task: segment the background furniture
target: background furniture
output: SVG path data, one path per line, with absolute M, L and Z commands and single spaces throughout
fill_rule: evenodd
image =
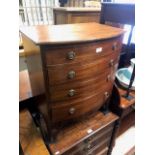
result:
M 123 67 L 127 65 L 129 65 L 130 60 L 132 51 L 132 49 L 134 53 L 134 49 L 131 45 L 132 32 L 135 24 L 135 5 L 133 4 L 126 4 L 108 3 L 102 3 L 101 15 L 100 22 L 103 24 L 109 24 L 118 27 L 122 26 L 122 24 L 126 24 L 131 25 L 130 33 L 129 33 L 127 41 L 127 45 L 124 45 L 121 54 L 120 63 L 119 67 Z M 119 85 L 116 87 L 114 87 L 109 107 L 109 109 L 120 117 L 120 121 L 119 124 L 121 124 L 125 118 L 126 117 L 127 117 L 132 113 L 134 113 L 134 106 L 135 102 L 134 95 L 134 91 L 130 93 L 133 97 L 133 99 L 129 101 L 125 98 L 122 96 L 126 94 L 126 90 L 123 90 Z M 134 123 L 134 119 L 132 116 L 133 120 L 133 125 Z
M 22 151 L 23 149 L 23 155 L 51 155 L 46 147 L 41 135 L 41 134 L 34 123 L 31 115 L 27 109 L 23 109 L 25 110 L 20 111 L 19 116 L 19 137 Z
M 124 94 L 126 94 L 126 90 L 123 90 L 122 88 L 115 85 L 113 90 L 112 95 L 110 99 L 109 106 L 110 111 L 111 111 L 119 116 L 118 127 L 119 129 L 117 134 L 118 136 L 128 129 L 129 127 L 134 126 L 135 122 L 135 95 L 134 91 L 129 92 L 131 93 L 129 94 L 133 96 L 134 97 L 130 100 L 129 100 L 123 97 Z M 126 123 L 127 122 L 129 123 Z
M 135 4 L 131 4 L 117 3 L 102 3 L 101 13 L 100 22 L 100 23 L 105 24 L 107 23 L 108 24 L 119 27 L 126 24 L 129 25 L 131 25 L 131 27 L 127 40 L 127 44 L 123 46 L 123 49 L 121 54 L 120 63 L 120 67 L 127 65 L 131 64 L 130 63 L 131 56 L 134 56 L 134 54 L 131 54 L 134 52 L 133 46 L 131 46 L 131 42 L 133 29 L 135 25 Z M 132 51 L 133 49 L 133 52 Z
M 112 90 L 115 74 L 118 64 L 120 51 L 122 46 L 122 39 L 124 31 L 120 29 L 95 23 L 86 23 L 84 24 L 77 24 L 57 26 L 47 26 L 25 27 L 21 30 L 29 74 L 32 92 L 32 96 L 42 95 L 38 101 L 37 99 L 37 106 L 41 114 L 41 126 L 50 141 L 56 140 L 56 136 L 61 128 L 71 121 L 75 121 L 100 109 L 106 102 L 109 98 Z M 92 31 L 88 31 L 88 26 Z M 62 37 L 64 34 L 65 38 Z
M 100 16 L 100 12 L 101 8 L 88 8 L 80 7 L 82 8 L 76 7 L 55 7 L 54 9 L 53 7 L 54 15 L 54 24 L 63 24 L 80 23 L 93 22 L 97 22 L 99 23 Z
M 19 94 L 19 100 L 20 102 L 28 99 L 32 97 L 31 87 L 28 73 L 27 69 L 22 71 L 19 73 L 19 91 L 20 89 Z

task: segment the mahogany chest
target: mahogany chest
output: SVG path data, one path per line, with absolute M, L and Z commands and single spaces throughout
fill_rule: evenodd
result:
M 20 29 L 22 35 L 24 48 L 30 79 L 33 96 L 41 95 L 41 99 L 38 100 L 38 105 L 37 105 L 41 115 L 41 125 L 44 131 L 52 141 L 56 139 L 56 136 L 60 128 L 70 121 L 76 121 L 99 110 L 106 102 L 110 96 L 113 87 L 113 83 L 115 76 L 115 72 L 118 65 L 120 52 L 122 45 L 122 40 L 124 31 L 121 29 L 95 23 L 82 23 L 78 24 L 57 25 L 49 26 L 38 26 L 24 27 Z
M 111 153 L 114 142 L 116 132 L 115 128 L 116 129 L 118 117 L 112 113 L 108 113 L 107 115 L 103 115 L 103 113 L 99 112 L 97 112 L 88 118 L 71 125 L 65 128 L 59 132 L 58 137 L 58 141 L 49 145 L 49 149 L 50 149 L 52 154 L 55 155 L 110 155 Z

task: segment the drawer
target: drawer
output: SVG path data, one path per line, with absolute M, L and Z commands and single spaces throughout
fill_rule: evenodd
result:
M 60 84 L 68 82 L 75 82 L 81 80 L 90 78 L 98 76 L 104 73 L 107 68 L 113 69 L 116 63 L 117 64 L 119 60 L 119 57 L 117 53 L 110 55 L 101 59 L 96 60 L 92 62 L 86 63 L 87 62 L 79 63 L 75 63 L 71 65 L 72 64 L 57 65 L 50 67 L 47 69 L 49 82 L 49 85 L 53 85 Z
M 84 151 L 88 153 L 93 152 L 95 154 L 99 152 L 100 152 L 100 150 L 104 149 L 104 148 L 109 146 L 110 140 L 112 133 L 112 131 L 108 132 L 110 131 L 106 132 L 107 133 L 103 135 L 103 134 L 97 136 L 99 137 L 95 137 L 93 142 L 92 140 L 91 142 L 91 139 L 88 143 L 87 141 L 84 147 L 83 150 Z
M 104 72 L 104 73 L 97 77 L 86 80 L 74 82 L 61 84 L 60 85 L 56 85 L 52 86 L 49 88 L 50 96 L 51 101 L 54 102 L 66 100 L 71 101 L 69 100 L 80 98 L 84 98 L 93 94 L 98 93 L 96 92 L 106 91 L 106 89 L 112 89 L 113 83 L 113 76 L 109 69 Z
M 122 38 L 120 37 L 118 38 L 117 38 L 109 40 L 100 41 L 93 43 L 92 42 L 90 43 L 77 44 L 70 46 L 65 46 L 59 47 L 48 49 L 49 48 L 45 49 L 45 50 L 43 54 L 45 54 L 45 61 L 46 66 L 54 65 L 58 64 L 71 63 L 75 62 L 77 63 L 88 60 L 95 60 L 99 58 L 107 55 L 113 53 L 118 52 L 120 51 L 122 47 L 121 42 L 122 42 Z
M 113 125 L 115 124 L 110 124 L 112 125 L 109 125 L 103 129 L 102 129 L 96 133 L 89 137 L 85 140 L 74 147 L 70 149 L 70 150 L 63 154 L 64 155 L 81 155 L 85 154 L 83 155 L 91 154 L 95 155 L 99 153 L 105 153 L 109 145 L 109 143 L 111 139 L 113 129 Z
M 83 116 L 88 113 L 97 111 L 105 102 L 109 96 L 108 97 L 106 92 L 108 92 L 110 95 L 111 90 L 105 90 L 105 92 L 102 91 L 87 97 L 83 98 L 73 99 L 75 100 L 69 101 L 64 101 L 57 103 L 53 103 L 49 105 L 49 107 L 51 111 L 52 118 L 52 122 L 55 123 L 66 120 L 77 119 L 79 119 L 80 116 Z
M 85 147 L 82 149 L 76 152 L 74 152 L 70 154 L 67 155 L 95 155 L 103 153 L 102 154 L 102 155 L 106 155 L 107 151 L 108 151 L 108 147 L 110 142 L 110 139 L 108 138 L 104 139 L 102 139 L 97 146 L 93 146 L 95 147 L 91 149 L 87 149 L 87 147 Z

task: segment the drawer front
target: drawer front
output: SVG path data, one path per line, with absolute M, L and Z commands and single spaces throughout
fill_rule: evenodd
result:
M 112 88 L 113 84 L 113 75 L 110 70 L 111 69 L 109 69 L 104 72 L 104 73 L 99 76 L 95 78 L 92 78 L 88 80 L 85 80 L 77 82 L 66 83 L 59 85 L 55 85 L 49 88 L 50 96 L 51 101 L 54 102 L 68 100 L 68 101 L 79 98 L 84 98 L 93 94 L 98 93 L 96 92 L 106 91 L 107 87 Z
M 60 84 L 68 82 L 74 82 L 82 80 L 87 79 L 94 77 L 96 77 L 104 73 L 107 68 L 113 69 L 115 64 L 117 64 L 119 60 L 118 52 L 114 54 L 110 55 L 101 59 L 91 62 L 87 63 L 83 62 L 84 63 L 75 63 L 71 65 L 72 64 L 56 65 L 49 68 L 48 69 L 48 73 L 49 85 L 53 85 Z
M 86 142 L 85 147 L 84 145 L 83 151 L 89 154 L 90 153 L 96 154 L 100 152 L 102 150 L 109 146 L 110 140 L 112 133 L 112 131 L 108 132 L 105 133 L 107 134 L 101 135 L 99 137 L 95 137 L 97 138 L 93 141 Z
M 98 146 L 94 146 L 94 149 L 96 150 L 90 149 L 92 150 L 85 150 L 85 148 L 84 148 L 81 150 L 74 153 L 74 152 L 70 154 L 67 155 L 96 155 L 101 154 L 102 155 L 106 155 L 107 151 L 108 151 L 108 147 L 107 146 L 109 145 L 110 141 L 109 139 L 102 139 L 102 140 L 99 145 L 98 143 Z
M 113 129 L 114 124 L 110 124 L 112 125 L 109 125 L 103 129 L 102 129 L 96 133 L 89 137 L 85 140 L 74 147 L 72 148 L 68 151 L 62 154 L 65 155 L 84 155 L 82 154 L 87 155 L 91 154 L 93 155 L 102 154 L 106 154 L 106 152 L 107 152 L 111 137 Z
M 99 41 L 95 43 L 86 43 L 73 45 L 69 47 L 70 46 L 65 46 L 49 49 L 45 49 L 45 53 L 44 51 L 45 56 L 46 66 L 54 65 L 58 64 L 71 63 L 75 62 L 77 63 L 88 60 L 95 60 L 99 58 L 107 55 L 113 53 L 120 51 L 122 47 L 121 42 L 122 42 L 122 38 L 121 37 L 113 39 L 104 41 Z
M 52 117 L 52 121 L 53 123 L 60 122 L 66 120 L 77 119 L 75 118 L 79 119 L 80 116 L 88 114 L 88 113 L 97 111 L 105 102 L 110 95 L 109 95 L 107 95 L 106 91 L 109 94 L 111 93 L 111 88 L 109 91 L 108 89 L 104 92 L 102 91 L 96 94 L 94 94 L 85 98 L 79 98 L 72 101 L 63 101 L 58 103 L 60 104 L 54 103 L 53 102 L 50 106 Z

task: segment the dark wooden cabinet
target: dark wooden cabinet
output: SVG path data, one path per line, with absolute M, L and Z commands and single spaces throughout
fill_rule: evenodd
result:
M 95 23 L 85 23 L 81 24 L 62 25 L 48 26 L 34 26 L 21 28 L 21 30 L 28 69 L 29 72 L 32 91 L 32 96 L 42 95 L 42 99 L 38 99 L 38 108 L 42 116 L 41 125 L 46 134 L 51 138 L 51 141 L 55 140 L 57 134 L 60 128 L 68 122 L 77 120 L 99 110 L 106 102 L 110 96 L 112 91 L 115 74 L 118 64 L 120 52 L 122 45 L 122 40 L 124 31 L 121 29 Z
M 65 128 L 59 132 L 58 136 L 58 140 L 56 143 L 52 143 L 49 147 L 53 155 L 106 155 L 111 153 L 112 146 L 114 139 L 115 130 L 118 118 L 117 116 L 111 113 L 106 114 L 108 115 L 103 115 L 103 113 L 99 112 L 97 112 L 88 118 L 71 125 Z

